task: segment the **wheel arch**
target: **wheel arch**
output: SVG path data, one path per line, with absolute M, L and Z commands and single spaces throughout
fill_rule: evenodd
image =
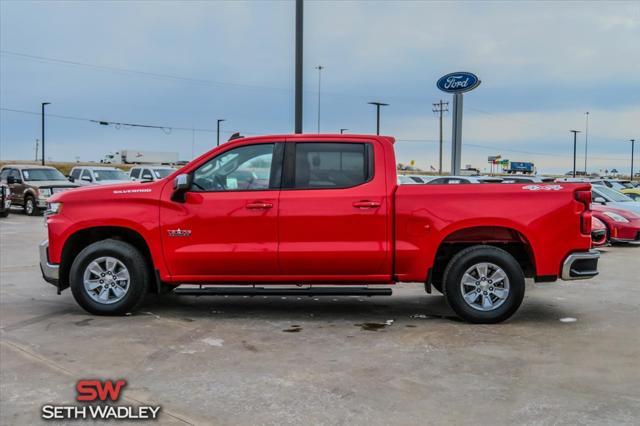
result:
M 142 235 L 137 231 L 131 228 L 123 226 L 95 226 L 78 230 L 69 236 L 66 240 L 62 250 L 60 269 L 60 282 L 63 289 L 69 286 L 69 273 L 72 264 L 78 253 L 91 244 L 103 240 L 112 239 L 122 241 L 130 244 L 136 248 L 146 260 L 150 276 L 155 280 L 156 273 L 155 273 L 153 257 L 148 243 Z M 154 291 L 156 287 L 154 284 L 149 286 L 150 291 Z
M 494 225 L 484 225 L 480 226 L 469 226 L 456 229 L 451 231 L 442 238 L 438 246 L 429 276 L 430 282 L 440 282 L 445 269 L 451 258 L 464 249 L 476 245 L 487 245 L 501 248 L 513 256 L 519 263 L 526 277 L 534 277 L 536 273 L 536 266 L 534 250 L 530 241 L 523 232 L 510 226 Z

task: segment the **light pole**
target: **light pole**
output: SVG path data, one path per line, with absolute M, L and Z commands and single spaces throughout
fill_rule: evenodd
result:
M 630 180 L 633 181 L 634 177 L 634 151 L 635 139 L 630 139 L 631 145 L 632 143 L 631 156 L 631 173 Z
M 326 67 L 324 67 L 320 65 L 315 68 L 318 70 L 318 95 L 317 126 L 317 132 L 319 135 L 320 131 L 320 127 L 321 109 L 321 71 Z
M 295 113 L 294 117 L 295 125 L 295 133 L 299 134 L 303 132 L 303 0 L 296 0 L 296 4 L 295 8 L 296 18 L 295 47 L 295 93 L 294 97 L 295 101 Z
M 589 120 L 589 114 L 588 110 L 585 114 L 586 118 L 585 131 L 585 151 L 584 156 L 585 154 L 584 163 L 584 169 L 585 177 L 587 174 L 587 160 L 588 144 L 588 140 Z
M 43 167 L 45 164 L 45 106 L 51 104 L 48 102 L 44 102 L 42 103 L 41 104 L 41 128 L 42 150 L 42 158 L 41 158 Z
M 379 135 L 380 133 L 380 110 L 381 106 L 386 106 L 390 105 L 386 103 L 371 101 L 373 102 L 368 102 L 368 104 L 376 106 L 376 134 Z
M 340 134 L 343 134 L 345 130 L 346 131 L 350 129 L 345 128 L 341 128 L 340 130 Z
M 573 134 L 573 178 L 577 177 L 576 176 L 576 161 L 577 133 L 581 132 L 577 130 L 570 130 Z
M 35 143 L 35 160 L 37 163 L 38 159 L 39 141 L 39 139 L 36 138 Z
M 221 145 L 220 144 L 220 123 L 226 121 L 226 119 L 218 119 L 217 122 L 217 146 Z

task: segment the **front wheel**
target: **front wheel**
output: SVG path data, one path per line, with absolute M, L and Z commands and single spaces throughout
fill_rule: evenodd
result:
M 96 242 L 83 249 L 74 260 L 70 272 L 70 286 L 74 297 L 80 306 L 90 313 L 98 315 L 123 315 L 136 309 L 142 301 L 147 290 L 149 279 L 148 269 L 146 260 L 136 248 L 129 244 L 121 241 L 108 239 Z
M 39 214 L 40 212 L 34 197 L 30 195 L 29 195 L 25 197 L 24 206 L 24 211 L 27 215 L 31 216 L 35 216 Z
M 483 245 L 478 245 L 467 248 L 458 253 L 451 259 L 444 272 L 444 292 L 447 301 L 456 314 L 466 321 L 473 323 L 496 323 L 504 321 L 512 316 L 520 306 L 524 297 L 525 287 L 525 279 L 521 268 L 515 258 L 505 251 L 496 247 Z

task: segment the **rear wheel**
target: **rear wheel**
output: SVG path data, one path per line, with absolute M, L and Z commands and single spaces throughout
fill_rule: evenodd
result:
M 70 285 L 74 298 L 84 309 L 93 314 L 100 315 L 122 315 L 135 310 L 142 301 L 147 290 L 149 279 L 147 264 L 145 259 L 136 248 L 125 242 L 114 240 L 104 240 L 92 244 L 81 251 L 74 260 L 70 272 Z
M 444 292 L 447 301 L 451 307 L 460 317 L 469 322 L 476 323 L 496 323 L 504 321 L 513 315 L 522 303 L 525 289 L 525 279 L 521 268 L 517 261 L 508 252 L 493 246 L 478 245 L 463 250 L 454 256 L 446 267 L 444 274 Z

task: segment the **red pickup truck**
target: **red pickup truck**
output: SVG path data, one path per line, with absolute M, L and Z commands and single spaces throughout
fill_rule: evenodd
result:
M 584 279 L 597 275 L 598 252 L 591 251 L 590 184 L 397 185 L 394 138 L 368 135 L 279 135 L 235 139 L 204 154 L 165 179 L 154 182 L 140 182 L 78 189 L 51 196 L 46 217 L 49 238 L 40 245 L 41 267 L 45 280 L 56 285 L 59 292 L 70 286 L 76 301 L 90 313 L 116 315 L 134 311 L 147 292 L 190 294 L 345 294 L 390 295 L 390 285 L 399 282 L 416 282 L 441 291 L 454 311 L 463 319 L 477 323 L 495 323 L 509 318 L 523 302 L 526 276 L 541 281 Z M 178 288 L 182 284 L 201 285 Z

